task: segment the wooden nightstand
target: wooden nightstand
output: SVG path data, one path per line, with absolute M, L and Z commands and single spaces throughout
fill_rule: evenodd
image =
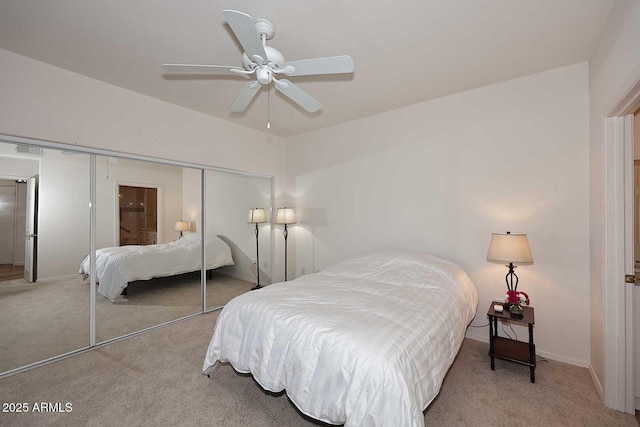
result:
M 493 307 L 496 304 L 501 305 L 504 303 L 493 301 L 490 306 L 487 315 L 489 317 L 490 335 L 490 348 L 489 353 L 491 360 L 491 369 L 495 371 L 495 358 L 501 359 L 525 365 L 530 367 L 530 375 L 531 383 L 535 383 L 535 377 L 536 357 L 533 333 L 534 319 L 534 307 L 524 306 L 524 312 L 522 318 L 512 317 L 512 314 L 506 309 L 501 313 L 495 311 Z M 528 325 L 529 337 L 529 342 L 524 342 L 498 336 L 498 320 L 500 319 Z

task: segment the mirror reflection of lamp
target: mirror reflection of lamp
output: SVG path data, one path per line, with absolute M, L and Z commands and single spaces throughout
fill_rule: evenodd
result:
M 259 255 L 259 245 L 258 240 L 259 230 L 258 223 L 266 223 L 266 214 L 264 208 L 255 208 L 249 210 L 248 219 L 247 223 L 255 223 L 256 251 L 256 268 L 257 284 L 251 289 L 253 290 L 263 288 L 260 284 L 260 279 L 259 274 L 260 270 Z
M 519 265 L 529 265 L 533 264 L 533 260 L 526 235 L 522 233 L 512 233 L 508 231 L 505 233 L 493 233 L 490 242 L 489 249 L 487 255 L 487 261 L 500 264 L 505 264 L 509 270 L 505 278 L 508 291 L 517 291 L 518 281 L 518 277 L 515 273 L 514 269 Z
M 175 231 L 179 231 L 180 233 L 179 238 L 182 238 L 183 236 L 183 232 L 185 231 L 189 231 L 189 223 L 186 221 L 180 220 L 175 223 Z
M 278 208 L 276 216 L 276 224 L 283 224 L 284 226 L 283 232 L 285 244 L 285 254 L 284 258 L 285 264 L 284 276 L 284 280 L 287 281 L 287 243 L 288 233 L 287 224 L 295 224 L 296 220 L 294 208 L 288 207 L 284 207 L 282 208 Z

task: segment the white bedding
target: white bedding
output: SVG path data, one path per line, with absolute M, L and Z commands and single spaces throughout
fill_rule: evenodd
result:
M 453 263 L 429 255 L 397 252 L 384 252 L 348 260 L 320 272 L 244 294 L 230 301 L 220 313 L 206 354 L 203 371 L 212 374 L 220 362 L 229 362 L 239 372 L 250 373 L 263 388 L 275 392 L 286 390 L 287 395 L 304 414 L 325 422 L 350 426 L 424 426 L 423 411 L 439 392 L 442 382 L 460 347 L 468 324 L 475 315 L 478 299 L 476 288 L 465 272 Z
M 141 246 L 127 246 L 102 248 L 96 251 L 96 272 L 99 293 L 112 301 L 121 294 L 128 282 L 170 276 L 195 271 L 201 269 L 202 261 L 200 238 L 199 234 L 188 234 L 183 238 L 169 243 Z M 207 238 L 206 249 L 207 263 L 206 270 L 234 264 L 229 246 L 217 236 Z M 80 267 L 80 274 L 84 277 L 88 276 L 90 269 L 90 260 L 88 254 L 83 260 Z

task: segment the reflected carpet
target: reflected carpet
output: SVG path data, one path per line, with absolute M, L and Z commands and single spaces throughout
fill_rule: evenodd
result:
M 42 280 L 32 284 L 20 279 L 0 282 L 0 372 L 8 370 L 85 347 L 89 346 L 89 309 L 90 287 L 77 275 L 54 279 Z M 128 286 L 128 297 L 118 297 L 113 304 L 98 294 L 96 300 L 96 327 L 97 341 L 100 342 L 189 315 L 200 311 L 200 273 L 196 272 L 172 277 L 133 282 Z M 214 272 L 207 282 L 207 308 L 220 307 L 236 296 L 249 290 L 254 284 Z

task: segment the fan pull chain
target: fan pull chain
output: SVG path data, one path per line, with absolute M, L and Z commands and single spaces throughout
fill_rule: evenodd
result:
M 270 129 L 271 125 L 270 124 L 270 89 L 271 88 L 267 87 L 267 125 L 267 129 Z

